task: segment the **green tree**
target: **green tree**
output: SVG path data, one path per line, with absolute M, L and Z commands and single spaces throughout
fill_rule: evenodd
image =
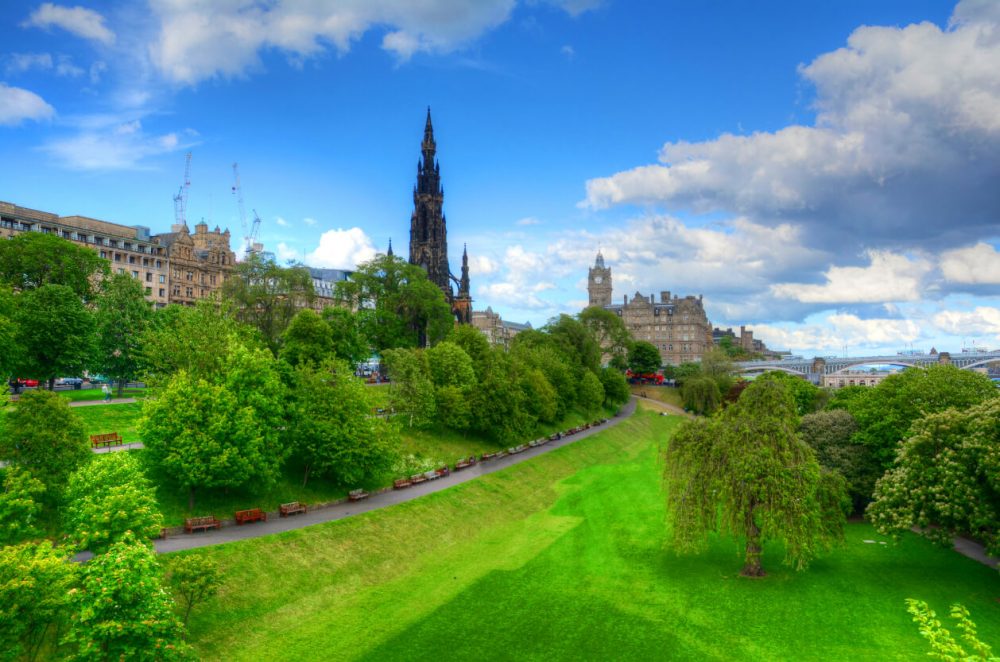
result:
M 721 350 L 717 348 L 713 348 L 703 354 L 700 362 L 701 366 L 701 375 L 706 376 L 714 380 L 718 386 L 720 395 L 727 393 L 732 388 L 734 381 L 732 374 L 734 369 L 733 363 L 727 355 Z
M 438 421 L 447 427 L 459 431 L 465 431 L 470 427 L 472 413 L 469 399 L 468 390 L 455 386 L 443 386 L 435 388 L 434 394 L 436 417 Z
M 599 378 L 589 370 L 585 372 L 581 381 L 579 395 L 579 404 L 582 410 L 588 415 L 592 415 L 600 410 L 605 398 L 605 394 L 603 386 Z
M 600 378 L 605 394 L 605 405 L 610 406 L 615 406 L 623 404 L 628 401 L 630 395 L 630 391 L 627 383 L 623 375 L 613 367 L 603 368 L 600 374 Z
M 58 640 L 60 630 L 68 617 L 71 588 L 74 584 L 78 566 L 69 560 L 65 551 L 54 547 L 48 540 L 37 543 L 25 543 L 14 546 L 0 547 L 0 658 L 36 660 L 47 641 Z
M 628 367 L 636 375 L 656 373 L 660 368 L 662 363 L 662 359 L 658 349 L 651 343 L 642 340 L 634 342 L 628 355 Z
M 114 453 L 104 455 L 83 466 L 70 476 L 66 492 L 66 505 L 63 512 L 64 528 L 69 540 L 77 550 L 88 550 L 96 554 L 102 553 L 130 533 L 143 542 L 159 535 L 163 522 L 155 496 L 155 489 L 145 475 L 138 460 L 132 453 Z
M 901 442 L 908 434 L 913 423 L 926 414 L 941 412 L 950 408 L 967 408 L 997 397 L 997 389 L 986 375 L 959 369 L 951 365 L 935 365 L 927 368 L 910 368 L 888 377 L 862 397 L 852 397 L 847 404 L 847 410 L 853 415 L 859 426 L 855 441 L 869 446 L 884 471 L 891 467 Z
M 82 588 L 72 594 L 73 615 L 71 625 L 64 642 L 76 649 L 76 657 L 83 659 L 120 660 L 175 660 L 189 658 L 190 650 L 183 640 L 183 626 L 174 613 L 174 602 L 161 585 L 160 569 L 153 550 L 128 535 L 124 539 L 113 544 L 106 553 L 97 555 L 83 567 Z
M 918 625 L 920 634 L 927 640 L 931 647 L 928 656 L 935 659 L 956 662 L 960 660 L 966 662 L 997 662 L 1000 658 L 995 657 L 990 646 L 978 638 L 977 627 L 966 608 L 959 604 L 952 604 L 949 614 L 962 633 L 962 639 L 972 652 L 967 652 L 946 627 L 937 619 L 937 615 L 924 601 L 908 598 L 906 602 L 908 611 Z
M 383 355 L 383 360 L 388 369 L 391 381 L 389 389 L 389 402 L 396 413 L 406 416 L 408 427 L 429 425 L 436 417 L 434 385 L 430 378 L 425 354 L 422 350 L 406 349 L 387 350 Z
M 525 439 L 534 428 L 536 421 L 531 416 L 524 400 L 524 393 L 519 386 L 510 355 L 502 351 L 494 351 L 491 355 L 483 374 L 472 390 L 470 396 L 470 405 L 475 414 L 473 418 L 473 428 L 503 443 L 513 443 Z
M 881 474 L 880 468 L 868 447 L 851 441 L 857 430 L 857 424 L 847 410 L 830 410 L 810 413 L 802 417 L 800 427 L 800 437 L 813 448 L 822 467 L 839 472 L 847 481 L 849 494 L 855 511 L 862 511 L 870 500 L 877 479 Z
M 819 550 L 841 537 L 845 513 L 828 507 L 843 501 L 844 494 L 823 494 L 824 490 L 843 488 L 843 481 L 823 480 L 812 450 L 797 437 L 798 418 L 793 400 L 783 385 L 775 382 L 762 382 L 751 385 L 736 404 L 722 411 L 717 417 L 684 421 L 667 448 L 664 476 L 670 522 L 669 538 L 674 548 L 683 552 L 702 549 L 712 531 L 746 538 L 744 576 L 758 577 L 765 575 L 761 562 L 763 540 L 774 538 L 785 540 L 786 562 L 802 570 Z
M 38 288 L 22 292 L 15 297 L 15 311 L 14 322 L 17 328 L 16 345 L 21 348 L 21 361 L 18 369 L 21 377 L 29 377 L 48 382 L 48 388 L 52 390 L 56 376 L 80 376 L 95 360 L 94 317 L 71 287 L 60 285 L 44 285 Z
M 331 306 L 323 310 L 322 316 L 331 329 L 333 350 L 336 357 L 348 361 L 353 368 L 371 357 L 371 348 L 362 331 L 358 317 L 348 309 Z
M 430 378 L 436 387 L 451 386 L 462 388 L 470 386 L 475 382 L 476 377 L 471 358 L 461 347 L 454 343 L 448 341 L 444 341 L 425 351 Z
M 371 415 L 374 403 L 366 386 L 354 376 L 351 367 L 343 360 L 332 360 L 320 366 L 305 364 L 296 369 L 291 422 L 287 437 L 295 444 L 295 454 L 304 464 L 303 486 L 311 474 L 326 476 L 343 485 L 356 485 L 370 481 L 387 472 L 399 458 L 399 434 L 386 420 Z
M 4 283 L 17 290 L 24 291 L 40 288 L 49 285 L 60 285 L 68 287 L 80 300 L 89 301 L 93 294 L 92 285 L 97 276 L 109 273 L 108 263 L 94 251 L 50 234 L 25 232 L 0 243 L 0 283 Z
M 632 335 L 628 330 L 620 316 L 606 309 L 595 306 L 590 306 L 582 311 L 577 317 L 590 332 L 602 351 L 603 357 L 607 359 L 609 366 L 623 372 L 628 366 L 628 353 L 633 341 Z
M 447 336 L 447 340 L 461 347 L 470 357 L 477 377 L 483 373 L 492 351 L 484 333 L 470 325 L 456 325 Z
M 223 574 L 218 564 L 209 556 L 202 554 L 188 554 L 174 559 L 170 564 L 166 577 L 167 582 L 181 602 L 183 611 L 183 625 L 187 627 L 191 611 L 194 607 L 207 601 L 217 593 L 222 584 Z
M 521 372 L 521 389 L 524 395 L 524 404 L 527 411 L 537 420 L 547 423 L 552 423 L 558 421 L 559 401 L 559 396 L 555 389 L 549 382 L 541 370 L 525 366 Z
M 702 415 L 710 415 L 718 409 L 721 403 L 721 395 L 717 381 L 706 375 L 702 375 L 685 379 L 681 389 L 682 401 L 686 410 Z
M 40 497 L 45 491 L 44 484 L 32 476 L 30 472 L 16 465 L 12 465 L 3 470 L 3 489 L 0 493 L 0 545 L 15 543 L 23 540 L 40 537 L 43 533 L 39 525 L 39 518 L 42 508 Z
M 558 397 L 556 419 L 563 419 L 577 403 L 579 387 L 579 376 L 582 377 L 582 367 L 574 362 L 574 357 L 565 355 L 547 333 L 533 330 L 518 333 L 511 347 L 511 354 L 521 366 L 539 369 L 555 391 Z M 490 354 L 487 366 L 492 364 L 492 358 L 497 350 Z
M 96 368 L 100 373 L 109 377 L 117 383 L 120 398 L 127 382 L 136 379 L 142 367 L 143 347 L 142 343 L 152 317 L 152 310 L 149 303 L 145 300 L 144 289 L 140 282 L 125 274 L 117 274 L 103 281 L 97 303 L 95 317 L 97 333 L 97 355 Z
M 222 289 L 222 298 L 233 304 L 235 316 L 238 320 L 256 328 L 264 341 L 273 353 L 277 354 L 281 337 L 295 315 L 302 309 L 310 305 L 315 298 L 311 275 L 306 267 L 299 265 L 284 267 L 256 253 L 251 253 L 241 262 L 237 264 L 233 274 L 225 280 Z
M 873 502 L 866 512 L 878 531 L 897 536 L 915 526 L 920 527 L 923 536 L 950 547 L 956 534 L 969 534 L 984 541 L 987 553 L 1000 557 L 1000 410 L 1000 399 L 995 398 L 966 410 L 953 409 L 925 416 L 913 425 L 912 434 L 901 446 L 893 467 L 876 484 Z
M 421 347 L 428 344 L 435 344 L 446 336 L 453 325 L 451 311 L 442 291 L 428 279 L 423 269 L 394 256 L 380 255 L 370 261 L 359 264 L 348 280 L 336 283 L 336 297 L 342 305 L 356 311 L 359 324 L 370 346 L 380 354 L 386 349 Z
M 11 377 L 15 377 L 15 370 L 22 361 L 22 349 L 18 343 L 18 334 L 14 318 L 15 312 L 15 297 L 8 287 L 0 285 L 0 347 L 5 348 L 0 354 L 0 396 L 4 392 L 3 387 Z
M 0 419 L 0 458 L 25 468 L 46 486 L 48 500 L 55 500 L 62 492 L 69 474 L 92 457 L 84 426 L 70 408 L 66 399 L 47 391 L 28 391 L 22 395 L 17 407 Z
M 770 371 L 759 376 L 756 380 L 772 380 L 784 383 L 791 393 L 795 401 L 798 414 L 804 416 L 816 411 L 820 392 L 819 388 L 804 378 L 781 371 Z
M 543 328 L 564 356 L 571 359 L 569 363 L 579 368 L 577 378 L 582 378 L 582 370 L 589 370 L 595 373 L 599 370 L 601 361 L 601 348 L 589 327 L 578 320 L 567 315 L 562 315 L 551 321 Z
M 282 442 L 282 430 L 285 426 L 287 390 L 280 377 L 277 362 L 267 350 L 231 343 L 223 348 L 227 361 L 218 374 L 199 379 L 185 370 L 176 373 L 158 395 L 145 401 L 139 425 L 140 432 L 151 460 L 189 493 L 189 508 L 193 509 L 196 490 L 201 488 L 238 487 L 252 482 L 265 487 L 275 483 L 287 451 Z
M 692 378 L 702 376 L 702 368 L 700 363 L 690 362 L 686 362 L 676 366 L 670 366 L 671 375 L 669 378 L 674 379 L 678 387 L 682 387 L 685 381 Z
M 311 309 L 303 309 L 293 317 L 283 334 L 279 356 L 293 366 L 308 362 L 319 364 L 332 356 L 334 350 L 332 329 L 326 321 Z

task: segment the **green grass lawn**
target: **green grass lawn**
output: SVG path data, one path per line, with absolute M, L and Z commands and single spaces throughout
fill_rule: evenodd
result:
M 54 391 L 60 396 L 72 402 L 81 401 L 93 401 L 100 400 L 104 397 L 100 388 L 92 388 L 94 389 L 66 390 Z M 143 388 L 128 388 L 124 390 L 122 397 L 141 399 L 146 396 L 147 389 Z M 112 394 L 114 398 L 119 398 L 116 387 Z
M 661 660 L 665 659 L 794 660 L 922 659 L 927 649 L 905 609 L 905 597 L 925 598 L 941 615 L 953 601 L 968 606 L 984 640 L 1000 646 L 1000 578 L 996 571 L 913 536 L 886 546 L 867 524 L 850 524 L 845 545 L 800 574 L 782 566 L 780 545 L 768 545 L 764 560 L 770 576 L 758 580 L 740 579 L 741 549 L 733 540 L 715 540 L 705 554 L 683 558 L 663 549 L 665 520 L 656 447 L 668 437 L 678 419 L 645 412 L 616 427 L 508 469 L 414 501 L 345 520 L 278 535 L 191 552 L 209 554 L 225 566 L 226 583 L 218 596 L 192 614 L 191 639 L 202 659 L 377 660 L 469 659 L 541 660 L 564 659 Z
M 656 400 L 678 407 L 683 408 L 683 400 L 681 396 L 679 388 L 668 386 L 638 385 L 630 385 L 630 391 L 635 395 L 640 395 L 644 393 L 647 398 Z
M 141 441 L 136 428 L 141 411 L 141 403 L 135 403 L 113 404 L 75 407 L 71 410 L 83 421 L 88 435 L 116 432 L 120 433 L 124 442 L 128 443 Z

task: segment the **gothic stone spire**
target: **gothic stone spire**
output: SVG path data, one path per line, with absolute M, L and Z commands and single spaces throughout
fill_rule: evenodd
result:
M 443 191 L 440 185 L 440 169 L 435 160 L 436 149 L 429 107 L 422 144 L 422 158 L 418 165 L 417 183 L 413 193 L 414 209 L 411 218 L 410 245 L 409 263 L 424 267 L 430 280 L 441 288 L 449 302 L 454 300 L 450 282 L 450 269 L 448 264 L 446 223 L 443 212 Z

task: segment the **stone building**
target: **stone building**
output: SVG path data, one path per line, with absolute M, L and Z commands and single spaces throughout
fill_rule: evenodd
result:
M 146 226 L 127 226 L 81 216 L 61 216 L 0 201 L 0 238 L 10 237 L 17 233 L 31 231 L 52 234 L 90 248 L 109 261 L 112 272 L 129 274 L 144 285 L 147 297 L 158 309 L 170 303 L 192 304 L 195 300 L 212 296 L 233 270 L 235 256 L 229 247 L 230 232 L 217 229 L 210 231 L 205 223 L 197 224 L 195 234 L 191 235 L 186 225 L 174 226 L 171 233 L 152 235 Z
M 423 267 L 430 280 L 441 288 L 458 322 L 465 324 L 471 323 L 472 305 L 469 280 L 467 252 L 463 252 L 463 262 L 461 279 L 451 274 L 448 259 L 446 218 L 443 212 L 443 190 L 441 183 L 439 164 L 436 159 L 436 146 L 429 107 L 428 109 L 423 140 L 421 144 L 422 156 L 417 165 L 417 183 L 413 191 L 414 210 L 411 216 L 409 263 Z M 452 280 L 458 287 L 457 295 L 452 289 Z
M 603 255 L 598 252 L 594 267 L 589 270 L 588 279 L 589 305 L 602 307 L 619 315 L 635 340 L 643 340 L 651 343 L 659 349 L 663 364 L 676 364 L 700 361 L 702 355 L 713 347 L 712 326 L 705 313 L 702 297 L 673 295 L 668 291 L 661 292 L 659 301 L 636 292 L 630 301 L 626 294 L 620 304 L 612 304 L 611 269 L 605 265 Z
M 527 322 L 522 324 L 504 321 L 499 314 L 494 312 L 490 306 L 484 311 L 474 311 L 471 315 L 471 324 L 484 333 L 491 345 L 502 347 L 508 349 L 513 338 L 522 331 L 532 329 L 531 323 Z
M 722 329 L 719 327 L 714 328 L 712 332 L 712 340 L 717 347 L 723 339 L 729 337 L 734 347 L 738 347 L 750 354 L 759 354 L 768 357 L 778 356 L 779 353 L 769 350 L 763 341 L 754 338 L 752 330 L 748 330 L 743 324 L 739 328 L 739 336 L 730 328 Z
M 352 272 L 338 269 L 306 267 L 311 277 L 315 295 L 311 306 L 317 313 L 321 313 L 325 308 L 337 305 L 335 297 L 336 282 L 347 281 Z

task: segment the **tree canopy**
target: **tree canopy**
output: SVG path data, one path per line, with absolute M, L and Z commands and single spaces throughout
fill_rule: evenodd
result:
M 713 418 L 686 420 L 672 439 L 666 451 L 664 477 L 670 521 L 669 538 L 675 550 L 695 551 L 703 547 L 711 531 L 746 538 L 744 576 L 764 576 L 761 560 L 763 540 L 776 537 L 785 541 L 786 561 L 801 570 L 822 549 L 840 537 L 844 520 L 843 502 L 846 498 L 843 479 L 833 473 L 824 477 L 811 449 L 797 437 L 798 418 L 792 397 L 781 383 L 767 381 L 754 384 L 745 390 L 737 403 Z
M 0 282 L 22 291 L 40 288 L 47 285 L 61 285 L 69 288 L 79 299 L 86 301 L 92 299 L 95 277 L 109 273 L 108 262 L 92 250 L 51 234 L 24 231 L 0 243 Z
M 658 349 L 651 342 L 640 340 L 633 343 L 628 354 L 628 367 L 634 374 L 652 374 L 657 372 L 660 368 L 662 363 L 662 359 Z
M 94 317 L 70 286 L 48 284 L 16 295 L 14 319 L 17 331 L 16 343 L 20 350 L 19 376 L 47 381 L 51 390 L 57 376 L 79 376 L 96 362 Z
M 578 319 L 588 328 L 601 350 L 602 354 L 607 360 L 609 366 L 623 372 L 628 366 L 628 358 L 629 350 L 633 342 L 632 336 L 619 315 L 600 307 L 592 306 L 586 308 L 578 315 Z
M 334 351 L 333 334 L 331 327 L 321 316 L 311 309 L 303 309 L 295 315 L 283 333 L 279 356 L 293 366 L 309 362 L 319 364 L 331 357 Z
M 142 369 L 143 341 L 152 319 L 152 309 L 146 300 L 143 287 L 139 281 L 125 274 L 117 274 L 103 281 L 97 304 L 95 316 L 97 332 L 97 354 L 95 364 L 97 370 L 117 383 L 120 396 L 127 382 L 136 379 Z
M 45 492 L 45 485 L 33 477 L 29 471 L 17 465 L 10 465 L 2 471 L 2 490 L 0 490 L 0 545 L 15 543 L 27 539 L 36 538 L 42 536 L 42 530 L 39 524 L 39 518 L 42 508 L 40 498 Z

